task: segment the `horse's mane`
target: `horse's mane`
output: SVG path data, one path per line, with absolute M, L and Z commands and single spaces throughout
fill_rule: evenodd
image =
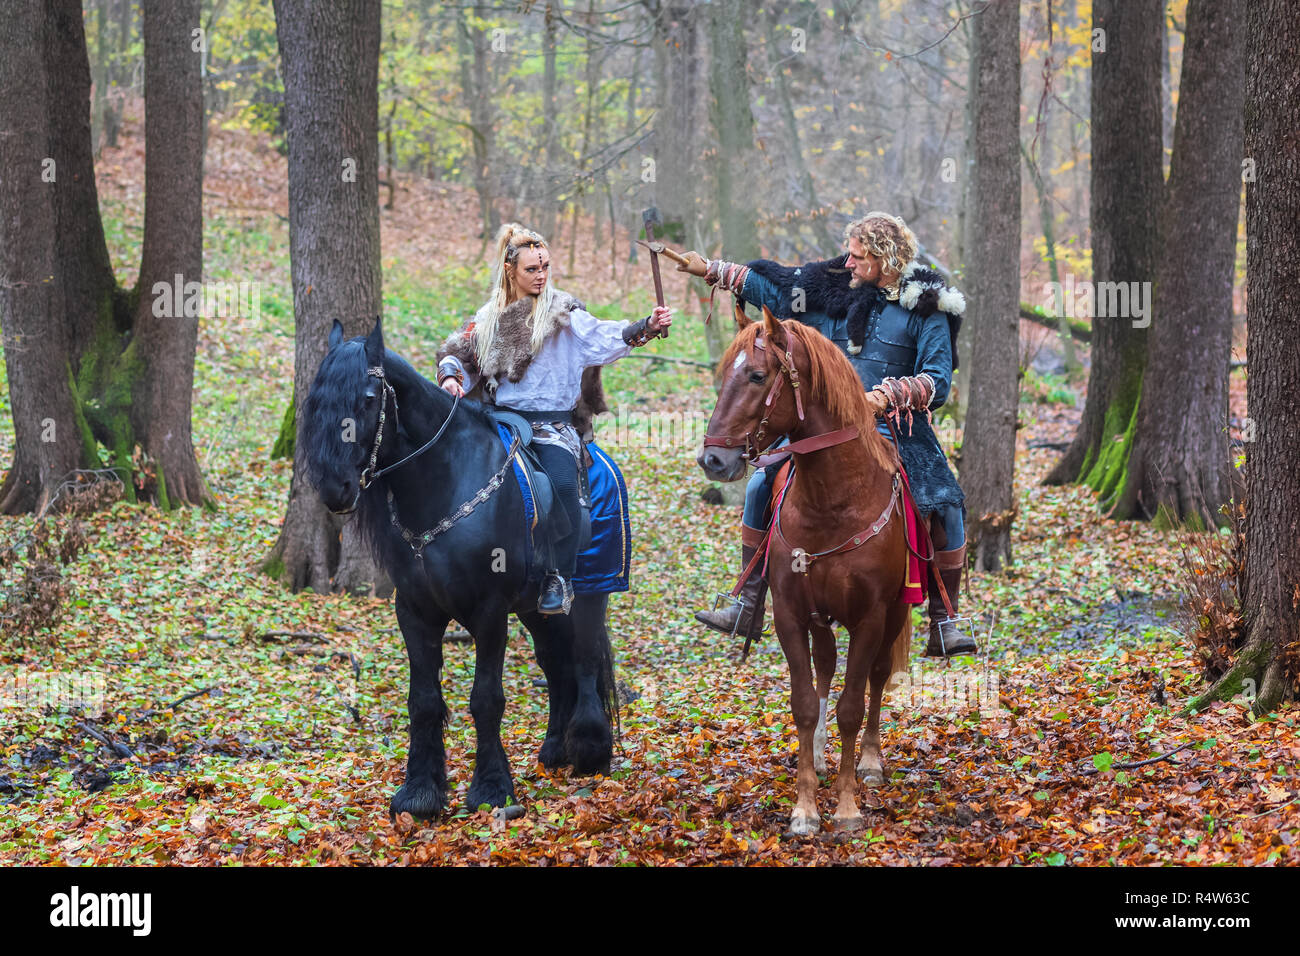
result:
M 809 358 L 808 380 L 803 382 L 808 400 L 824 408 L 839 427 L 859 426 L 860 438 L 868 451 L 884 469 L 892 472 L 896 467 L 885 440 L 875 428 L 875 417 L 867 403 L 863 385 L 852 365 L 836 345 L 812 327 L 792 319 L 780 322 L 784 331 L 798 339 Z M 753 359 L 756 339 L 764 327 L 762 322 L 754 322 L 741 329 L 724 354 L 717 368 L 719 378 L 729 371 L 736 358 L 743 351 Z

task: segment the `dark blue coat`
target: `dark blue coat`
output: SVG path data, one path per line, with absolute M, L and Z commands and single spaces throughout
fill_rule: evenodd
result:
M 745 301 L 769 308 L 779 319 L 793 318 L 813 327 L 839 346 L 859 376 L 865 391 L 877 386 L 885 376 L 899 377 L 927 373 L 936 385 L 930 408 L 935 410 L 946 403 L 953 378 L 955 323 L 942 311 L 926 317 L 890 301 L 873 285 L 849 291 L 846 278 L 836 291 L 823 290 L 813 281 L 803 287 L 805 269 L 823 267 L 825 263 L 810 263 L 803 267 L 786 268 L 758 259 L 750 265 L 741 296 Z M 905 419 L 900 434 L 900 454 L 920 511 L 927 514 L 947 506 L 961 507 L 965 498 L 933 430 L 923 414 L 913 413 L 910 434 Z M 855 307 L 868 309 L 866 341 L 860 354 L 848 354 L 848 327 Z M 883 422 L 878 427 L 888 438 L 888 429 Z M 795 301 L 804 306 L 802 312 L 791 306 Z

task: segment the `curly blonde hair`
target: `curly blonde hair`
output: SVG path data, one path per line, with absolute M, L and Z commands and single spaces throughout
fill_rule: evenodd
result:
M 488 300 L 476 315 L 477 351 L 481 362 L 485 361 L 494 341 L 499 316 L 508 304 L 506 266 L 515 264 L 521 251 L 534 247 L 550 249 L 545 240 L 540 234 L 516 222 L 502 224 L 497 234 L 493 259 L 492 282 Z M 542 293 L 536 296 L 532 312 L 533 319 L 549 314 L 556 293 L 548 275 L 547 281 Z M 545 323 L 534 321 L 531 351 L 535 356 L 544 343 Z
M 918 245 L 916 237 L 902 219 L 882 211 L 873 211 L 849 224 L 844 231 L 845 240 L 857 239 L 869 253 L 882 259 L 882 270 L 892 270 L 896 275 L 891 283 L 884 287 L 892 300 L 898 297 L 901 278 L 908 265 L 916 257 Z

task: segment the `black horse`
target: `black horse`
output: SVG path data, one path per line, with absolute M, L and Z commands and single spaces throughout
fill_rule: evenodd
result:
M 478 748 L 467 806 L 504 806 L 514 799 L 513 781 L 499 731 L 505 703 L 502 678 L 509 614 L 512 610 L 532 635 L 537 659 L 548 681 L 549 725 L 537 759 L 548 769 L 570 764 L 579 774 L 609 772 L 616 715 L 611 648 L 605 622 L 608 594 L 577 594 L 569 616 L 537 613 L 537 585 L 528 581 L 529 547 L 524 501 L 493 419 L 476 401 L 455 400 L 384 346 L 381 320 L 369 335 L 344 341 L 341 324 L 334 322 L 328 349 L 304 405 L 301 432 L 309 478 L 332 513 L 355 512 L 364 538 L 396 586 L 396 613 L 411 667 L 409 699 L 410 743 L 405 783 L 390 800 L 390 812 L 433 818 L 448 806 L 443 730 L 446 710 L 440 686 L 443 634 L 451 618 L 463 623 L 474 637 L 476 657 L 471 703 Z

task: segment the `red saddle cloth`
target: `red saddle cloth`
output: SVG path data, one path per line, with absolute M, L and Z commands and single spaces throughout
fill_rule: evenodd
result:
M 921 536 L 922 522 L 910 490 L 905 472 L 900 469 L 904 490 L 902 509 L 905 517 L 906 535 L 908 546 L 906 574 L 900 597 L 903 603 L 912 604 L 924 603 L 926 596 L 926 565 L 918 556 L 921 549 Z M 926 535 L 926 547 L 929 548 L 929 539 Z

